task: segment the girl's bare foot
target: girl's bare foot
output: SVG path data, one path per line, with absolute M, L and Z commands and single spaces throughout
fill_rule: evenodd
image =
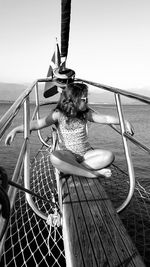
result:
M 112 173 L 110 169 L 105 168 L 97 171 L 99 174 L 104 176 L 108 178 L 111 177 Z

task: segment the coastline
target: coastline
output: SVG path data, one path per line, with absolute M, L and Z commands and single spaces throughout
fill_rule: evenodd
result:
M 98 105 L 111 106 L 116 106 L 116 105 L 115 103 L 111 103 L 101 102 L 103 103 L 97 102 L 89 102 L 89 105 L 93 105 L 98 106 Z M 142 105 L 146 105 L 148 104 L 138 101 L 138 104 L 137 102 L 129 103 L 122 103 L 123 106 L 137 106 Z M 13 100 L 0 100 L 0 104 L 12 104 L 16 101 Z M 35 104 L 35 101 L 32 101 L 29 103 L 34 104 Z M 46 102 L 46 101 L 42 101 L 41 104 L 47 103 Z

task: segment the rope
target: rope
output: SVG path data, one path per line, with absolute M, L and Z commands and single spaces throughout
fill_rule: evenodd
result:
M 43 220 L 36 215 L 30 208 L 25 199 L 24 191 L 18 190 L 16 197 L 16 201 L 11 215 L 4 249 L 0 264 L 2 267 L 6 266 L 9 267 L 13 266 L 26 267 L 30 265 L 37 266 L 45 266 L 57 267 L 66 266 L 64 251 L 63 239 L 61 223 L 61 219 L 57 193 L 55 176 L 53 170 L 50 160 L 50 154 L 47 148 L 43 146 L 38 152 L 30 164 L 31 185 L 31 191 L 34 193 L 33 198 L 36 205 L 39 210 L 48 215 L 48 221 Z M 45 201 L 45 195 L 49 201 Z
M 8 231 L 3 254 L 1 259 L 0 266 L 5 266 L 9 267 L 14 266 L 24 267 L 29 266 L 30 262 L 34 266 L 43 266 L 60 267 L 66 265 L 63 241 L 61 215 L 59 207 L 55 177 L 53 169 L 49 159 L 50 155 L 48 151 L 44 146 L 37 154 L 33 161 L 31 163 L 31 189 L 35 194 L 33 197 L 38 209 L 49 215 L 47 222 L 41 219 L 31 210 L 26 201 L 24 191 L 18 190 L 16 201 L 10 219 Z M 149 250 L 150 244 L 149 234 L 150 230 L 150 204 L 149 181 L 147 178 L 147 184 L 138 178 L 133 199 L 129 205 L 120 215 L 121 218 L 133 242 L 136 246 L 147 266 L 150 266 Z M 118 207 L 119 203 L 124 199 L 128 191 L 129 181 L 128 174 L 124 171 L 120 170 L 117 166 L 113 165 L 112 168 L 112 177 L 108 179 L 101 179 L 102 185 L 105 189 L 115 208 Z M 45 196 L 51 201 L 45 201 L 36 195 Z
M 59 214 L 57 208 L 54 209 L 54 214 L 49 214 L 49 215 L 46 222 L 47 222 L 47 223 L 50 227 L 48 238 L 47 244 L 49 253 L 49 255 L 51 254 L 51 250 L 49 244 L 50 242 L 49 241 L 51 237 L 51 230 L 53 226 L 54 228 L 54 242 L 56 242 L 56 235 L 57 227 L 60 227 L 61 225 L 61 219 L 60 212 Z

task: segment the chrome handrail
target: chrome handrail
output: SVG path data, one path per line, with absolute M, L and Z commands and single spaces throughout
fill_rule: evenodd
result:
M 97 83 L 90 81 L 82 79 L 76 79 L 76 81 L 78 81 L 83 82 L 88 84 L 110 92 L 118 94 L 125 96 L 129 98 L 132 98 L 138 100 L 147 104 L 150 104 L 150 97 L 149 97 L 135 93 L 131 92 L 127 90 L 123 90 L 115 87 L 108 86 L 103 84 Z
M 8 127 L 8 125 L 17 114 L 23 104 L 24 106 L 24 142 L 15 168 L 12 179 L 14 181 L 18 181 L 19 178 L 21 174 L 23 159 L 24 161 L 24 180 L 25 188 L 29 190 L 30 190 L 30 173 L 29 169 L 30 165 L 30 145 L 29 141 L 30 133 L 29 126 L 30 128 L 30 113 L 29 109 L 30 105 L 29 96 L 39 80 L 37 80 L 28 88 L 20 95 L 10 108 L 4 115 L 0 120 L 0 133 L 4 134 Z M 46 215 L 42 212 L 38 210 L 32 199 L 30 194 L 28 193 L 24 193 L 26 194 L 26 198 L 30 206 L 34 211 L 37 215 L 46 220 L 47 220 L 47 215 Z M 11 203 L 11 207 L 12 209 L 15 199 L 17 189 L 15 188 L 10 187 L 8 193 L 9 198 Z M 35 115 L 38 111 L 38 108 L 36 104 L 35 113 Z M 32 120 L 33 118 L 35 116 L 32 116 Z M 50 80 L 48 79 L 46 78 L 46 80 Z M 40 79 L 41 83 L 42 79 Z
M 35 90 L 35 97 L 36 107 L 39 108 L 39 102 L 38 87 L 38 83 L 36 83 Z M 36 131 L 38 132 L 39 140 L 40 138 L 41 143 L 43 143 L 43 145 L 47 146 L 45 147 L 49 147 L 49 146 L 44 140 L 42 137 L 41 132 L 40 130 Z M 36 116 L 37 120 L 39 120 L 40 119 L 39 110 L 40 109 L 37 109 Z
M 9 121 L 9 124 L 12 120 L 17 114 L 20 108 L 25 100 L 25 99 L 32 91 L 36 83 L 35 81 L 32 86 L 26 89 L 17 99 L 12 105 L 9 109 L 3 116 L 0 120 L 0 134 L 2 130 L 2 129 L 7 128 L 7 124 Z
M 120 94 L 115 94 L 116 104 L 118 112 L 118 114 L 120 122 L 122 137 L 125 153 L 128 169 L 129 177 L 130 181 L 130 185 L 128 194 L 124 202 L 117 208 L 117 212 L 119 212 L 123 210 L 129 203 L 133 195 L 135 187 L 135 178 L 133 165 L 131 156 L 130 151 L 130 149 L 128 145 L 126 136 L 124 135 L 125 131 L 125 125 L 123 113 L 121 106 Z
M 10 108 L 0 120 L 0 134 L 5 132 L 8 126 L 16 115 L 23 104 L 24 104 L 24 119 L 25 117 L 24 126 L 24 137 L 26 141 L 26 145 L 25 158 L 24 162 L 25 166 L 24 168 L 25 170 L 24 177 L 25 175 L 25 187 L 30 190 L 29 165 L 29 153 L 30 155 L 29 140 L 30 135 L 29 126 L 30 121 L 29 108 L 30 103 L 29 100 L 29 95 L 35 87 L 35 91 L 36 107 L 34 113 L 31 119 L 32 121 L 36 115 L 39 120 L 39 105 L 38 87 L 38 83 L 43 82 L 48 82 L 52 78 L 41 78 L 43 79 L 38 79 L 28 88 L 23 92 Z M 96 83 L 91 82 L 86 80 L 76 79 L 76 80 L 84 82 L 111 92 L 116 95 L 116 103 L 121 124 L 121 133 L 125 149 L 128 166 L 129 171 L 130 183 L 131 188 L 130 188 L 128 197 L 124 204 L 123 204 L 118 208 L 118 212 L 122 210 L 129 202 L 133 194 L 134 190 L 135 179 L 134 176 L 134 172 L 128 145 L 127 144 L 127 138 L 144 149 L 147 148 L 125 132 L 123 124 L 123 117 L 121 107 L 120 95 L 123 95 L 127 97 L 131 97 L 140 101 L 150 104 L 150 98 L 140 95 L 119 89 Z M 48 217 L 42 213 L 38 211 L 30 195 L 27 192 L 26 195 L 27 199 L 34 211 L 40 216 L 45 219 Z M 39 137 L 41 141 L 45 144 L 41 135 L 39 131 Z M 111 126 L 112 128 L 118 131 L 112 124 Z
M 24 103 L 24 139 L 28 140 L 27 141 L 27 144 L 25 153 L 24 158 L 24 185 L 26 189 L 30 190 L 30 144 L 29 140 L 30 130 L 30 108 L 29 104 L 30 104 L 29 100 L 29 96 L 27 96 Z M 38 210 L 30 194 L 29 193 L 25 193 L 26 195 L 26 199 L 28 202 L 28 203 L 35 213 L 43 219 L 47 220 L 47 216 L 42 212 Z
M 1 136 L 1 131 L 5 132 L 5 128 L 7 128 L 8 123 L 10 124 L 13 119 L 17 114 L 20 108 L 24 102 L 26 98 L 32 91 L 36 85 L 38 83 L 42 82 L 46 82 L 51 81 L 51 78 L 45 78 L 41 79 L 37 79 L 36 81 L 34 81 L 32 85 L 26 89 L 21 94 L 12 105 L 4 115 L 0 119 L 0 138 Z
M 129 135 L 125 130 L 124 123 L 123 112 L 121 106 L 121 102 L 120 95 L 126 96 L 126 97 L 135 99 L 147 104 L 150 104 L 150 97 L 148 97 L 138 94 L 112 87 L 98 83 L 93 82 L 81 79 L 75 79 L 78 81 L 83 82 L 96 87 L 106 90 L 110 92 L 114 93 L 116 101 L 116 106 L 118 111 L 119 121 L 120 119 L 121 132 L 117 130 L 115 126 L 111 125 L 110 126 L 122 135 L 122 137 L 125 153 L 128 169 L 128 170 L 130 185 L 128 194 L 125 200 L 117 209 L 118 213 L 124 209 L 129 203 L 133 195 L 135 187 L 135 177 L 133 165 L 129 147 L 127 140 L 133 141 L 132 142 L 136 145 L 137 145 L 148 152 L 150 152 L 148 147 L 145 146 L 138 141 L 134 138 Z

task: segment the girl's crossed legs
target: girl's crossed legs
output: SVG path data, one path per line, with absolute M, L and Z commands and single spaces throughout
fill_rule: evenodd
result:
M 51 153 L 51 161 L 54 166 L 55 167 L 60 171 L 66 174 L 71 174 L 88 177 L 89 178 L 94 178 L 100 176 L 110 177 L 111 175 L 111 170 L 107 168 L 106 167 L 110 165 L 113 161 L 114 160 L 114 156 L 112 152 L 106 150 L 94 149 L 95 150 L 90 150 L 86 152 L 83 158 L 83 161 L 79 163 L 72 152 L 68 150 L 57 150 Z

